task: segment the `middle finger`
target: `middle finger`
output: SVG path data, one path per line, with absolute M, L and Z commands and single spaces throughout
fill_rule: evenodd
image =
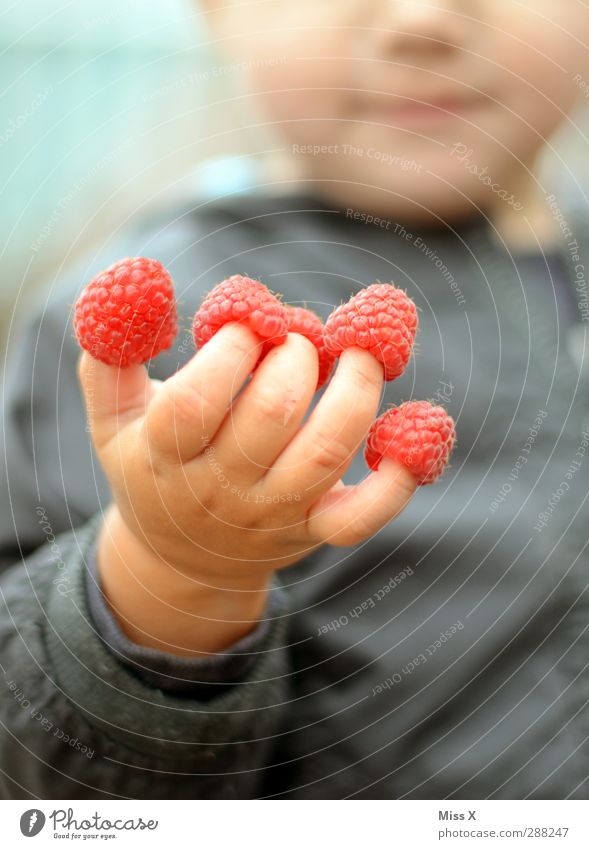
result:
M 234 475 L 244 482 L 254 483 L 263 477 L 299 427 L 315 391 L 318 371 L 317 353 L 312 343 L 300 334 L 289 333 L 285 343 L 272 349 L 257 368 L 251 381 L 236 400 L 213 443 L 218 456 L 223 457 Z
M 264 479 L 264 485 L 275 491 L 282 491 L 294 487 L 306 498 L 317 497 L 330 488 L 340 479 L 350 465 L 357 450 L 362 443 L 378 411 L 383 385 L 383 367 L 369 352 L 356 348 L 350 348 L 341 353 L 336 371 L 325 392 L 306 423 L 295 436 L 275 462 Z

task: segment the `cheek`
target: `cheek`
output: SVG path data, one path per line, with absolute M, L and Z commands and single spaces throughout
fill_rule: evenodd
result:
M 538 134 L 545 139 L 579 99 L 579 89 L 573 77 L 588 67 L 586 38 L 589 34 L 589 13 L 584 12 L 581 17 L 566 2 L 551 0 L 539 1 L 533 9 L 522 8 L 520 15 L 513 18 L 509 30 L 510 36 L 501 40 L 494 52 L 500 96 L 505 107 L 502 111 L 507 132 L 515 128 L 522 134 Z
M 535 55 L 520 56 L 509 68 L 512 84 L 506 84 L 505 112 L 507 123 L 515 122 L 522 131 L 526 131 L 526 122 L 545 138 L 563 118 L 563 113 L 570 111 L 578 97 L 578 91 L 573 79 L 574 75 L 567 70 L 562 70 L 549 60 Z M 511 117 L 508 110 L 512 110 L 515 114 Z
M 567 122 L 566 115 L 579 99 L 579 89 L 573 78 L 588 63 L 585 48 L 565 31 L 571 28 L 571 22 L 552 20 L 538 27 L 538 17 L 527 11 L 519 20 L 511 19 L 508 35 L 498 35 L 480 51 L 481 62 L 494 70 L 489 76 L 489 95 L 496 100 L 469 125 L 465 123 L 457 128 L 456 140 L 471 148 L 479 165 L 488 165 L 492 174 L 507 173 L 524 162 L 529 165 L 548 139 L 562 122 Z M 439 160 L 439 168 L 450 180 L 460 179 L 460 170 L 453 159 L 442 155 Z M 507 33 L 507 27 L 495 21 L 497 33 Z
M 283 45 L 283 52 L 277 45 L 272 57 L 266 56 L 275 64 L 266 64 L 259 52 L 248 70 L 247 89 L 252 92 L 269 120 L 281 122 L 299 122 L 299 128 L 293 123 L 288 131 L 295 137 L 308 134 L 311 128 L 305 119 L 309 119 L 314 123 L 313 134 L 323 135 L 322 122 L 328 123 L 328 119 L 344 116 L 349 95 L 347 88 L 347 81 L 342 62 L 326 58 L 339 55 L 337 43 L 327 45 L 323 38 L 320 45 L 307 42 L 301 50 L 293 49 L 292 45 Z

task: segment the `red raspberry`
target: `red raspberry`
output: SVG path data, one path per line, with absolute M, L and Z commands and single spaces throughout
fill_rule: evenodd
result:
M 384 365 L 384 380 L 391 381 L 402 374 L 410 358 L 418 323 L 417 311 L 415 305 L 405 292 L 390 284 L 377 283 L 367 287 L 355 295 L 346 303 L 336 308 L 329 317 L 325 326 L 327 349 L 337 355 L 348 347 L 359 347 L 369 351 Z
M 107 364 L 123 368 L 144 363 L 172 345 L 177 332 L 177 313 L 172 279 L 162 264 L 154 259 L 139 257 L 122 259 L 94 277 L 82 292 L 75 305 L 74 328 L 79 344 L 95 358 Z
M 288 328 L 289 332 L 299 333 L 311 341 L 317 350 L 319 362 L 317 389 L 324 385 L 330 376 L 336 359 L 335 355 L 328 351 L 325 344 L 325 329 L 323 323 L 317 314 L 306 308 L 285 305 Z M 264 343 L 260 360 L 270 351 L 270 343 Z
M 432 484 L 443 472 L 453 447 L 456 436 L 453 420 L 443 407 L 434 405 L 427 401 L 408 401 L 397 407 L 393 407 L 377 418 L 370 428 L 366 442 L 365 455 L 366 462 L 371 469 L 377 470 L 383 456 L 391 457 L 406 467 L 416 478 L 419 485 Z
M 285 307 L 270 291 L 263 283 L 240 275 L 235 275 L 216 285 L 204 299 L 194 318 L 193 325 L 194 340 L 197 347 L 201 347 L 207 342 L 228 322 L 246 321 L 251 330 L 271 345 L 282 345 L 287 338 L 288 328 Z

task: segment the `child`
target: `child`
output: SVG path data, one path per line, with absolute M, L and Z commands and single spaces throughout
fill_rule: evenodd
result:
M 587 307 L 588 220 L 547 195 L 534 170 L 540 151 L 583 94 L 589 10 L 557 0 L 491 3 L 282 0 L 236 4 L 208 0 L 209 23 L 229 63 L 242 67 L 259 114 L 279 135 L 289 172 L 257 191 L 163 212 L 128 231 L 92 262 L 77 269 L 22 330 L 11 357 L 4 402 L 2 554 L 0 787 L 3 798 L 588 798 L 586 671 L 588 639 L 586 461 L 589 403 L 582 355 Z M 394 281 L 420 308 L 419 350 L 401 379 L 384 385 L 381 365 L 360 349 L 346 350 L 326 391 L 313 398 L 316 357 L 310 342 L 294 333 L 266 359 L 237 398 L 255 359 L 255 337 L 242 325 L 228 325 L 195 356 L 188 343 L 190 320 L 206 290 L 233 273 L 246 273 L 323 314 L 375 280 Z M 81 357 L 70 329 L 71 308 L 82 286 L 97 270 L 128 254 L 154 256 L 171 269 L 181 306 L 183 331 L 174 347 L 151 366 L 120 371 Z M 451 468 L 437 485 L 417 488 L 411 474 L 390 459 L 368 475 L 360 447 L 378 411 L 410 398 L 441 401 L 455 418 L 458 437 Z

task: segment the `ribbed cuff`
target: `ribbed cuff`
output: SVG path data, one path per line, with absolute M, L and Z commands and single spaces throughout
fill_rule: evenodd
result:
M 261 738 L 274 732 L 289 697 L 290 667 L 286 642 L 286 607 L 269 625 L 267 637 L 239 685 L 224 687 L 216 697 L 204 700 L 169 693 L 149 685 L 120 662 L 98 635 L 87 604 L 86 587 L 87 562 L 102 523 L 102 517 L 98 515 L 81 528 L 58 538 L 63 558 L 59 584 L 53 584 L 46 605 L 46 617 L 43 624 L 44 640 L 48 655 L 49 673 L 61 691 L 91 724 L 103 729 L 110 739 L 143 753 L 150 758 L 169 758 L 192 763 L 196 755 L 214 771 L 223 768 L 222 752 L 230 744 L 243 746 L 248 750 Z M 287 595 L 281 590 L 278 597 L 285 600 Z
M 96 540 L 89 549 L 86 559 L 85 584 L 86 598 L 90 615 L 99 637 L 118 660 L 149 685 L 174 694 L 191 698 L 206 699 L 217 695 L 225 688 L 239 683 L 245 676 L 268 637 L 271 622 L 283 607 L 282 592 L 277 586 L 272 589 L 260 623 L 247 635 L 222 652 L 200 658 L 190 658 L 133 643 L 122 630 L 102 591 L 96 556 Z

